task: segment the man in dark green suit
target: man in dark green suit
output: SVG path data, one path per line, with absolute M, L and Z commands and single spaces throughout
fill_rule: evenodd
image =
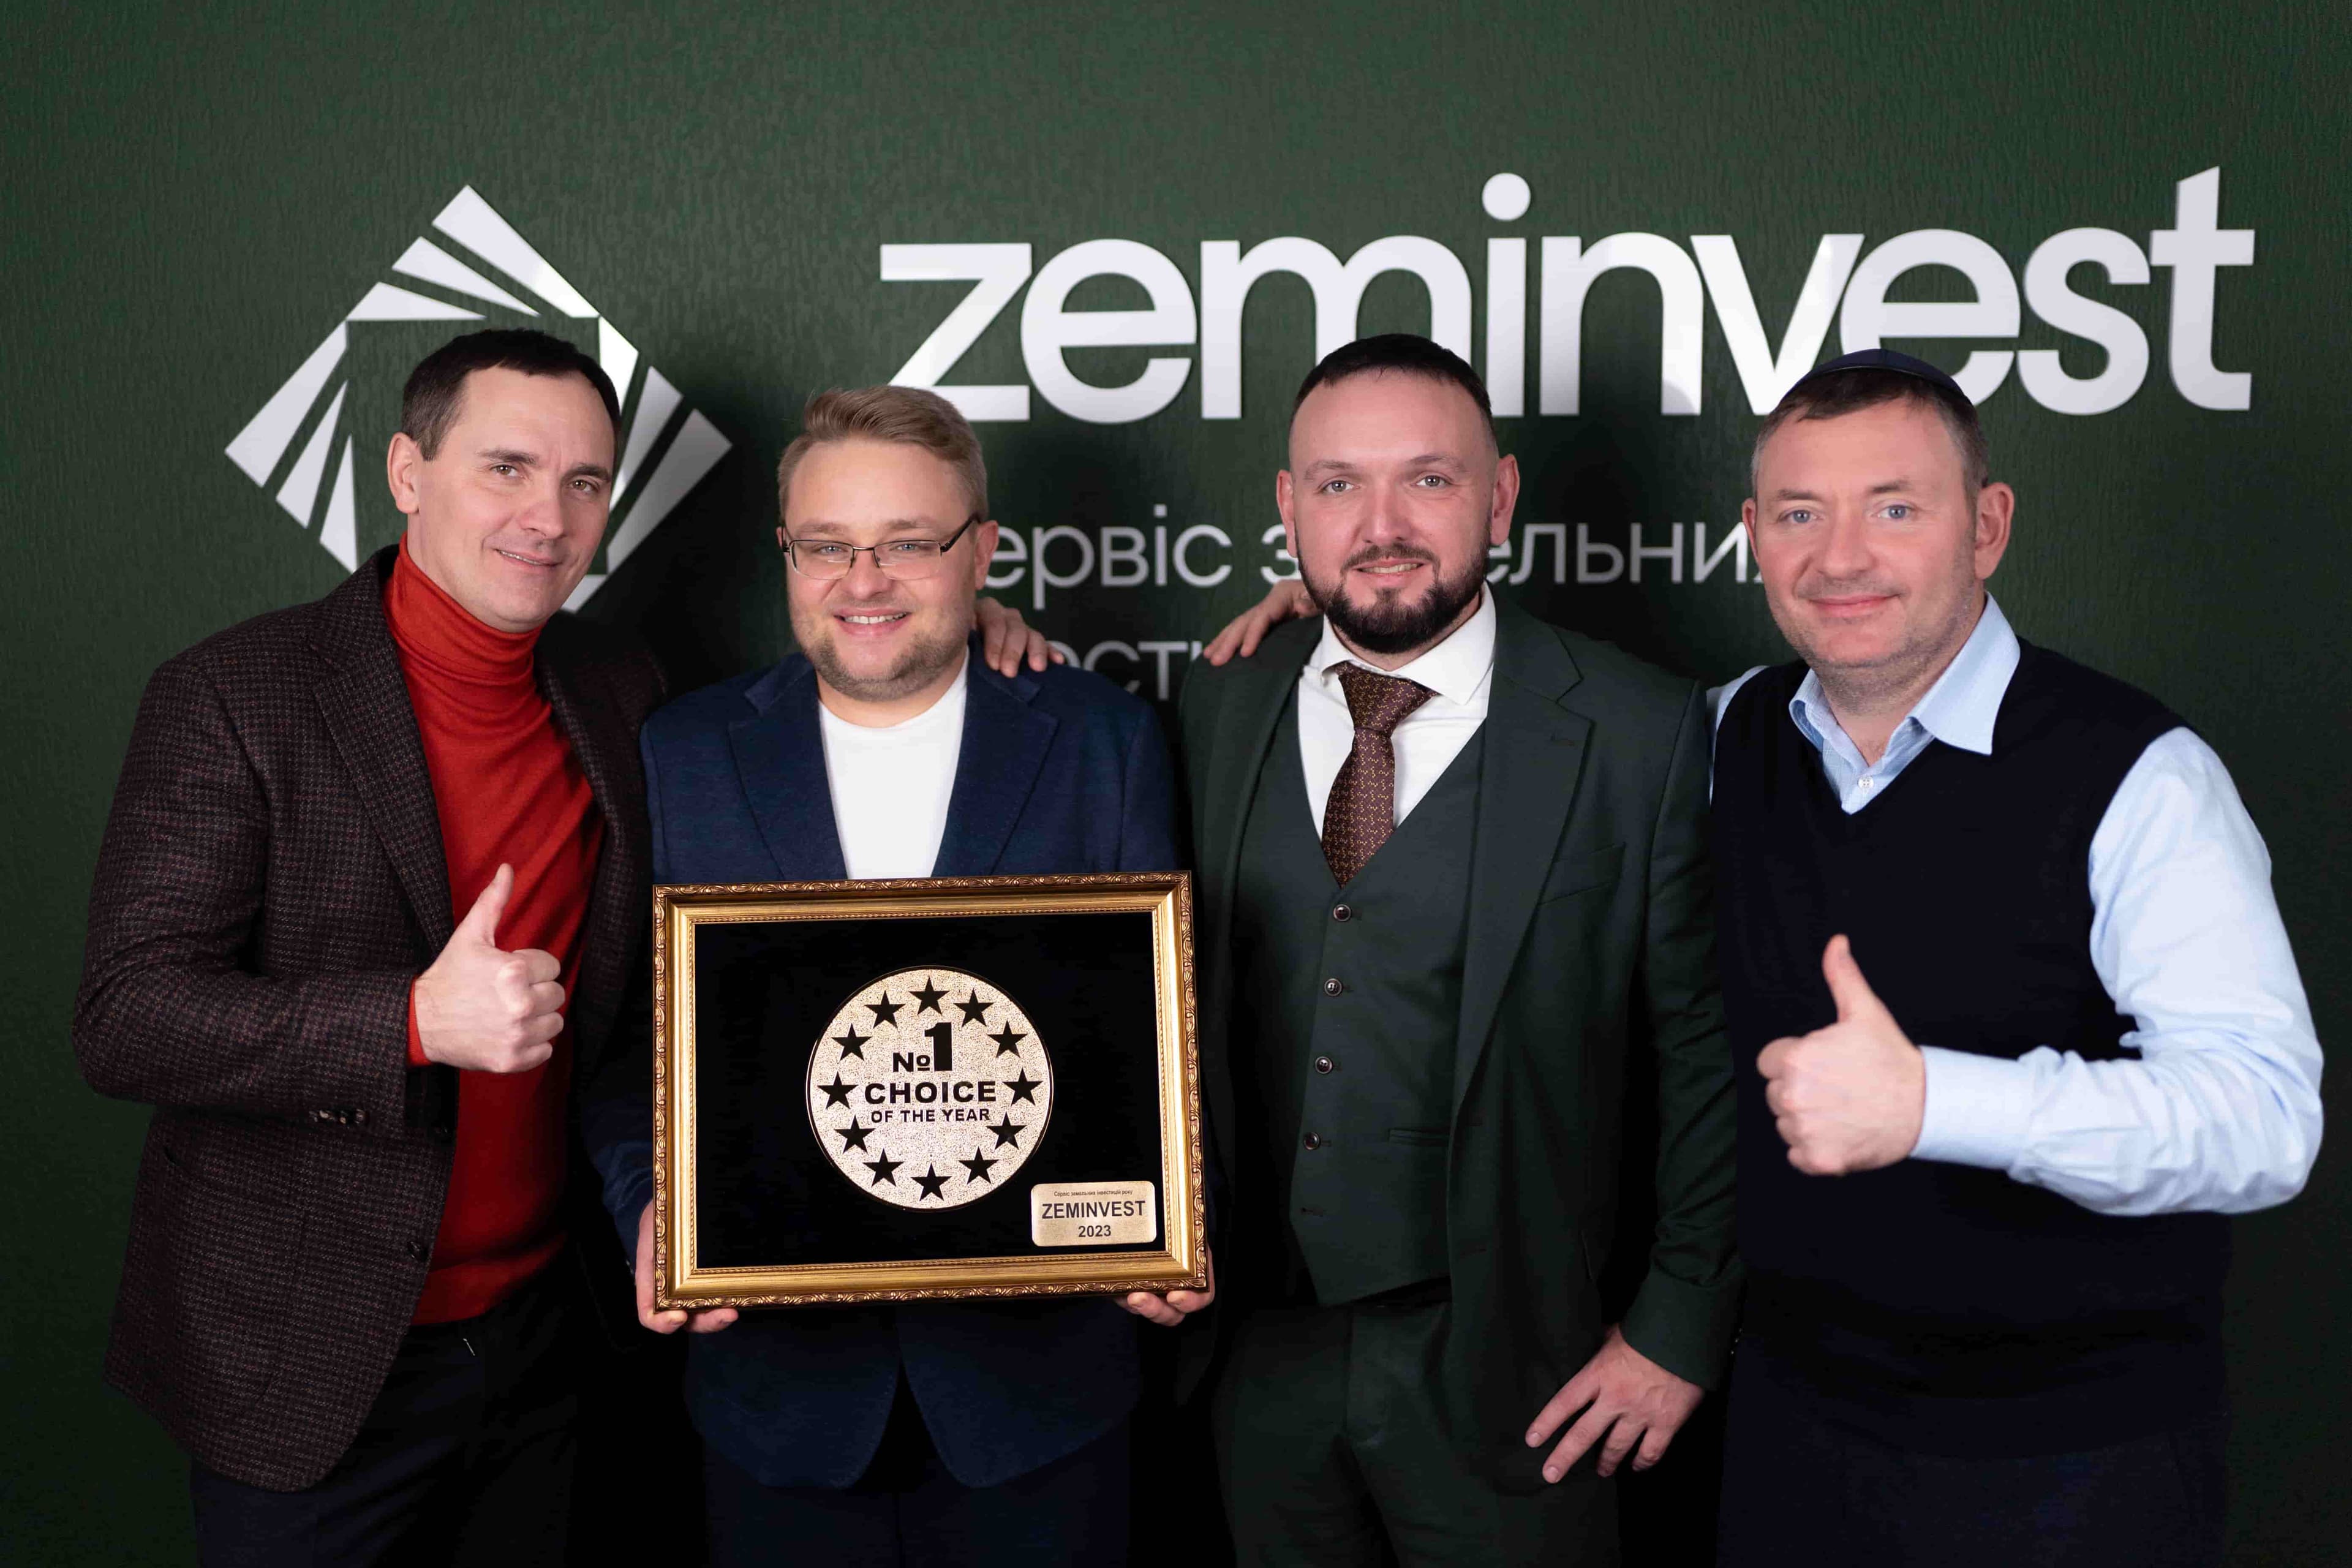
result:
M 1485 390 L 1468 364 L 1424 339 L 1391 335 L 1336 350 L 1301 387 L 1276 500 L 1318 616 L 1276 629 L 1255 657 L 1192 669 L 1182 692 L 1181 739 L 1200 900 L 1199 965 L 1204 1095 L 1225 1184 L 1218 1196 L 1219 1300 L 1214 1417 L 1223 1481 L 1244 1563 L 1615 1563 L 1613 1469 L 1652 1465 L 1724 1368 L 1736 1310 L 1731 1068 L 1714 973 L 1706 857 L 1707 716 L 1701 689 L 1496 600 L 1486 588 L 1486 549 L 1507 539 L 1518 474 L 1496 447 Z M 1648 1236 L 1616 1236 L 1628 1102 L 1655 1104 L 1654 1226 Z M 1595 1281 L 1623 1248 L 1644 1249 L 1647 1271 L 1620 1322 L 1608 1322 Z M 1172 1318 L 1178 1308 L 1146 1297 L 1130 1308 Z

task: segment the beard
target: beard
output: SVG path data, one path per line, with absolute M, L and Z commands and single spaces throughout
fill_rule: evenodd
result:
M 1345 640 L 1367 652 L 1386 655 L 1407 653 L 1425 646 L 1445 632 L 1477 597 L 1484 584 L 1486 563 L 1483 555 L 1474 557 L 1459 575 L 1450 580 L 1435 576 L 1436 557 L 1420 550 L 1391 548 L 1359 552 L 1331 582 L 1319 582 L 1301 564 L 1300 577 L 1311 602 Z M 1370 605 L 1352 604 L 1345 595 L 1345 573 L 1358 563 L 1376 559 L 1418 559 L 1430 563 L 1433 583 L 1415 599 L 1400 590 L 1376 591 Z
M 802 649 L 826 685 L 848 698 L 860 701 L 885 702 L 916 693 L 947 672 L 964 653 L 968 631 L 948 620 L 929 633 L 912 637 L 892 663 L 878 672 L 856 672 L 845 666 L 833 635 L 830 616 L 817 617 L 823 624 L 803 629 L 796 626 Z

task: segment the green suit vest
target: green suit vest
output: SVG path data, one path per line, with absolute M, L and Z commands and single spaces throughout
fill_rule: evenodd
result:
M 1239 979 L 1234 1012 L 1236 1067 L 1255 1076 L 1254 1151 L 1270 1182 L 1253 1188 L 1279 1194 L 1284 1225 L 1260 1215 L 1257 1260 L 1281 1283 L 1270 1295 L 1339 1304 L 1448 1274 L 1445 1220 L 1448 1145 L 1483 731 L 1471 740 L 1363 869 L 1342 889 L 1325 861 L 1306 790 L 1295 696 L 1286 706 L 1250 804 L 1235 887 L 1234 943 Z

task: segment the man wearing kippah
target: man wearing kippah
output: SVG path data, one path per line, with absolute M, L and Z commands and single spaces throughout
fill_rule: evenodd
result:
M 1801 660 L 1749 672 L 1717 692 L 1714 791 L 1719 962 L 1739 1079 L 1739 1246 L 1750 1283 L 1729 1397 L 1721 1564 L 1939 1568 L 2180 1568 L 2221 1560 L 2225 1476 L 2221 1299 L 2230 1215 L 2282 1204 L 2301 1190 L 2321 1137 L 2320 1047 L 2270 887 L 2267 852 L 2214 751 L 2153 698 L 2019 638 L 1984 587 L 2009 544 L 2014 492 L 1991 479 L 1974 405 L 1940 370 L 1876 349 L 1825 363 L 1791 389 L 1759 433 L 1745 520 L 1776 621 Z M 1286 583 L 1208 647 L 1211 661 L 1252 651 L 1271 624 L 1307 610 Z
M 1760 430 L 1744 518 L 1775 619 L 1801 661 L 1749 672 L 1721 691 L 1713 784 L 1721 964 L 1740 1092 L 1739 1239 L 1751 1282 L 1730 1398 L 1721 1563 L 2162 1568 L 2219 1562 L 2223 1518 L 2223 1367 L 2219 1329 L 2231 1215 L 2280 1204 L 2301 1189 L 2320 1141 L 2319 1046 L 2270 888 L 2265 848 L 2213 749 L 2152 697 L 2019 638 L 1984 589 L 2010 541 L 2014 492 L 1991 479 L 1973 405 L 1946 374 L 1883 349 L 1835 360 L 1798 383 Z

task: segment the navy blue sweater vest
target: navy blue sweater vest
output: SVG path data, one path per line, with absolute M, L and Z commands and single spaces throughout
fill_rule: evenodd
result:
M 1915 1042 L 2012 1059 L 2043 1044 L 2097 1061 L 2124 1056 L 2126 1029 L 2090 962 L 2089 845 L 2116 789 L 2147 744 L 2180 721 L 2147 695 L 2029 644 L 2000 708 L 1990 757 L 1932 742 L 1868 807 L 1847 816 L 1787 710 L 1804 667 L 1762 671 L 1733 698 L 1717 732 L 1714 804 L 1722 976 L 1738 1077 L 1740 1247 L 1752 1279 L 1743 1340 L 1795 1369 L 1858 1424 L 1923 1452 L 2048 1453 L 2091 1447 L 2213 1415 L 2221 1406 L 2220 1298 L 2229 1254 L 2226 1221 L 2217 1215 L 2105 1216 L 1997 1171 L 1919 1160 L 1841 1179 L 1806 1176 L 1789 1163 L 1755 1064 L 1765 1045 L 1835 1020 L 1820 959 L 1830 936 L 1845 932 L 1865 978 Z

